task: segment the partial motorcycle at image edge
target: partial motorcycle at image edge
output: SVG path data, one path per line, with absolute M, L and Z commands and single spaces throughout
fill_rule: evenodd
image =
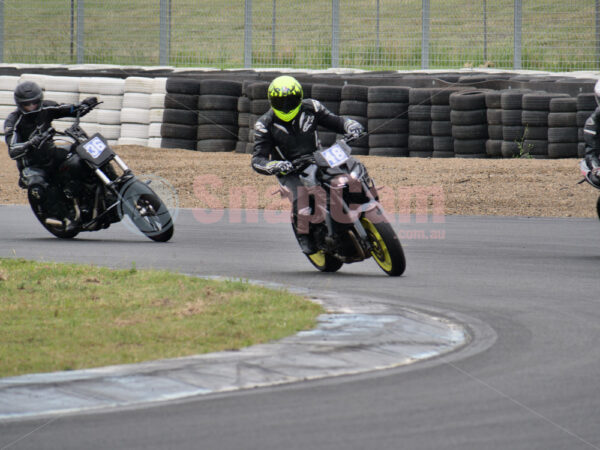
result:
M 289 173 L 297 173 L 302 183 L 303 195 L 298 195 L 297 218 L 292 217 L 293 230 L 297 237 L 298 227 L 305 227 L 317 251 L 306 255 L 310 262 L 321 272 L 335 272 L 345 264 L 362 261 L 372 257 L 383 271 L 390 276 L 399 276 L 404 273 L 406 266 L 405 255 L 400 241 L 379 201 L 377 190 L 364 165 L 351 155 L 351 148 L 348 144 L 352 138 L 344 137 L 329 147 L 301 157 L 292 161 L 293 168 Z M 279 193 L 291 202 L 293 201 L 292 193 L 280 181 L 279 186 Z
M 600 184 L 596 183 L 592 177 L 594 177 L 592 170 L 588 166 L 585 159 L 582 159 L 579 164 L 580 171 L 583 177 L 583 178 L 578 184 L 586 182 L 592 186 L 596 189 L 600 190 Z M 600 196 L 599 196 L 596 203 L 596 208 L 597 214 L 600 220 Z
M 174 234 L 174 224 L 168 208 L 148 184 L 140 181 L 110 146 L 100 132 L 89 136 L 79 125 L 82 114 L 78 114 L 73 124 L 64 131 L 58 131 L 51 127 L 40 131 L 42 145 L 51 138 L 55 145 L 68 151 L 68 156 L 51 177 L 49 191 L 52 201 L 52 211 L 48 211 L 47 205 L 40 205 L 28 192 L 28 200 L 37 219 L 54 236 L 64 239 L 70 239 L 85 231 L 95 231 L 108 228 L 111 224 L 119 222 L 126 217 L 147 237 L 158 242 L 167 242 Z M 89 106 L 89 111 L 97 106 L 100 102 Z

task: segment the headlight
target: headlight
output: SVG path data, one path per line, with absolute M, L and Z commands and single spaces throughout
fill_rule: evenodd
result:
M 358 163 L 355 168 L 350 172 L 350 176 L 352 179 L 357 180 L 362 176 L 362 169 L 360 165 Z
M 332 180 L 331 185 L 333 187 L 342 187 L 346 186 L 349 182 L 350 180 L 348 176 L 346 175 L 339 175 Z

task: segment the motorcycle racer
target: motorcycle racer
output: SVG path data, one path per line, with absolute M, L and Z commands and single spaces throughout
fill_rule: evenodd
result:
M 347 134 L 357 137 L 364 131 L 362 125 L 357 121 L 334 114 L 316 99 L 304 99 L 302 87 L 294 77 L 285 75 L 274 78 L 268 89 L 268 97 L 271 109 L 258 119 L 254 128 L 254 149 L 251 162 L 252 169 L 263 175 L 276 175 L 282 185 L 289 189 L 293 197 L 293 213 L 295 220 L 298 214 L 297 207 L 298 189 L 302 184 L 297 174 L 287 174 L 292 168 L 291 161 L 303 155 L 311 154 L 320 147 L 317 127 L 321 126 L 340 134 Z M 307 233 L 297 229 L 296 236 L 304 254 L 313 254 L 316 250 Z M 311 214 L 306 211 L 300 211 L 301 214 Z
M 30 196 L 40 204 L 46 201 L 49 177 L 66 157 L 66 152 L 54 145 L 51 139 L 43 142 L 41 134 L 50 127 L 53 120 L 65 117 L 75 117 L 79 111 L 81 116 L 89 111 L 89 105 L 97 104 L 97 99 L 93 97 L 86 98 L 79 105 L 69 104 L 59 104 L 50 100 L 44 100 L 43 90 L 36 82 L 26 81 L 18 84 L 14 91 L 14 99 L 17 109 L 10 113 L 4 123 L 5 138 L 10 158 L 17 161 L 17 166 L 20 174 L 19 181 L 19 186 L 24 189 L 28 189 Z

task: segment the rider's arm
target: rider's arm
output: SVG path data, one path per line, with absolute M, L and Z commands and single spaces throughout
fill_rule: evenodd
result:
M 584 127 L 585 151 L 585 158 L 589 168 L 592 169 L 600 166 L 600 162 L 599 158 L 600 154 L 600 132 L 599 128 L 600 114 L 600 107 L 598 107 L 586 121 Z
M 74 104 L 59 104 L 53 101 L 49 100 L 44 100 L 43 107 L 51 120 L 57 119 L 65 117 L 75 117 L 78 110 L 78 106 Z
M 322 103 L 317 100 L 313 99 L 308 99 L 308 103 L 310 107 L 314 110 L 315 116 L 318 124 L 326 128 L 339 134 L 344 134 L 346 131 L 344 126 L 346 121 L 352 119 L 346 119 L 333 113 L 326 108 Z
M 7 118 L 4 125 L 5 141 L 8 147 L 8 151 L 10 159 L 17 159 L 22 157 L 32 148 L 32 144 L 28 141 L 21 141 L 20 137 L 16 129 L 16 123 L 19 116 L 16 112 L 12 112 Z
M 254 149 L 251 161 L 252 168 L 257 172 L 264 175 L 271 175 L 274 173 L 269 169 L 268 164 L 271 159 L 271 155 L 274 149 L 274 144 L 272 136 L 267 127 L 266 123 L 264 123 L 269 121 L 263 115 L 256 123 L 254 129 Z

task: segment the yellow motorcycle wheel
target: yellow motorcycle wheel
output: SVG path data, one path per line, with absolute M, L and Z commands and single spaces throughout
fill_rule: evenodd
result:
M 337 258 L 327 254 L 321 250 L 317 252 L 309 255 L 306 255 L 310 262 L 319 270 L 323 272 L 335 272 L 340 269 L 343 264 L 343 262 Z

